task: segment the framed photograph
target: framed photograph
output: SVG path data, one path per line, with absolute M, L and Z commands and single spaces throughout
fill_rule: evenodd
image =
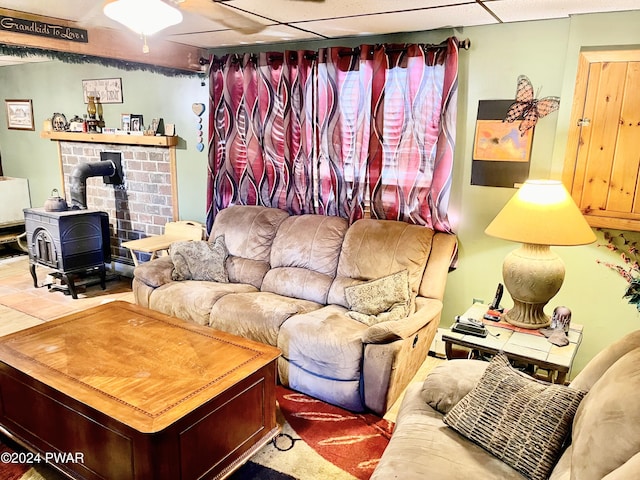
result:
M 8 129 L 23 130 L 35 130 L 34 120 L 33 115 L 32 100 L 20 99 L 6 99 L 5 102 L 6 106 L 7 124 Z
M 131 131 L 137 131 L 135 132 L 143 131 L 144 127 L 143 120 L 143 115 L 133 114 L 131 114 Z
M 84 101 L 87 105 L 89 96 L 98 97 L 101 104 L 123 103 L 122 86 L 122 78 L 107 78 L 105 79 L 96 79 L 82 80 L 82 86 Z
M 121 130 L 127 132 L 131 131 L 131 115 L 129 114 L 121 114 Z

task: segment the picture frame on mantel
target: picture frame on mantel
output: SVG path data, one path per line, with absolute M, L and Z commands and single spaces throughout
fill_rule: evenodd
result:
M 143 131 L 144 127 L 143 120 L 143 115 L 139 114 L 130 114 L 130 122 L 131 131 L 135 132 L 139 132 Z
M 8 129 L 19 130 L 35 130 L 32 100 L 30 99 L 5 99 L 6 108 L 7 126 Z

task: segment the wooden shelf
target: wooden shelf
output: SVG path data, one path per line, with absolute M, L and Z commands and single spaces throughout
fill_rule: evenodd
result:
M 49 139 L 53 141 L 64 141 L 79 142 L 134 145 L 147 146 L 172 147 L 178 145 L 179 136 L 149 136 L 127 135 L 119 135 L 95 133 L 69 132 L 43 131 L 39 134 L 42 138 Z

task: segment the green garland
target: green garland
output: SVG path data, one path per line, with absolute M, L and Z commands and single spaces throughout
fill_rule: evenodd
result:
M 194 72 L 135 62 L 131 62 L 103 57 L 41 49 L 29 47 L 16 46 L 4 44 L 0 44 L 0 54 L 20 57 L 25 58 L 32 56 L 42 56 L 67 63 L 78 64 L 90 63 L 104 65 L 102 66 L 117 68 L 129 71 L 137 70 L 146 71 L 172 77 L 179 76 L 189 77 L 203 75 L 202 73 Z

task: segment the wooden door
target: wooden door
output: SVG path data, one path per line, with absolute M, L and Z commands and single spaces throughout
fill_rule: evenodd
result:
M 563 174 L 562 179 L 591 226 L 640 231 L 640 50 L 582 52 L 580 57 Z

